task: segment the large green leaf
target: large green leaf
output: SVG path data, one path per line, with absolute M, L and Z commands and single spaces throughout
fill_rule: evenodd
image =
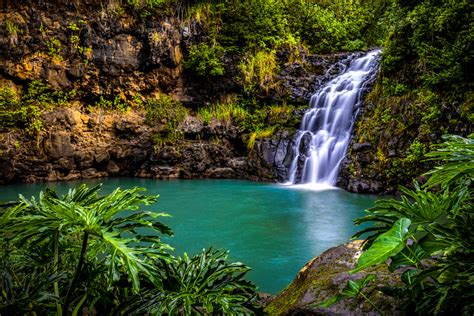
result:
M 424 186 L 429 187 L 433 187 L 439 185 L 444 188 L 454 184 L 462 182 L 468 179 L 470 180 L 474 178 L 474 133 L 465 138 L 454 135 L 444 135 L 443 137 L 446 141 L 438 146 L 437 150 L 427 154 L 428 159 L 442 162 L 445 163 L 428 172 L 427 175 L 432 175 Z
M 411 220 L 407 218 L 401 218 L 395 222 L 391 229 L 376 238 L 371 247 L 360 256 L 356 268 L 349 272 L 354 273 L 374 265 L 384 262 L 392 256 L 397 254 L 405 247 L 405 243 L 407 236 L 409 227 L 411 223 Z
M 401 251 L 393 257 L 389 267 L 391 271 L 393 271 L 403 266 L 415 266 L 424 259 L 428 257 L 428 254 L 420 245 L 416 244 L 415 245 L 406 247 Z
M 54 271 L 62 272 L 69 277 L 74 275 L 74 279 L 55 283 L 54 297 L 60 304 L 63 297 L 60 293 L 70 293 L 70 301 L 65 300 L 63 311 L 74 312 L 71 303 L 80 308 L 81 304 L 93 306 L 97 301 L 123 290 L 137 294 L 142 284 L 152 284 L 158 287 L 162 284 L 160 276 L 151 263 L 160 260 L 167 262 L 172 258 L 167 252 L 173 248 L 161 241 L 160 234 L 172 235 L 171 229 L 159 221 L 159 218 L 168 214 L 140 210 L 141 205 L 148 205 L 157 201 L 157 196 L 147 196 L 142 194 L 144 188 L 118 189 L 105 196 L 99 196 L 100 185 L 89 189 L 86 185 L 81 185 L 60 196 L 54 191 L 49 189 L 42 191 L 37 199 L 20 196 L 19 203 L 8 209 L 0 209 L 0 241 L 8 242 L 14 249 L 20 249 L 24 253 L 38 253 L 37 260 L 22 260 L 30 263 L 29 271 L 14 270 L 19 280 L 28 280 L 32 272 L 54 266 Z M 81 246 L 84 239 L 88 247 Z M 72 290 L 64 291 L 66 285 Z M 122 282 L 121 287 L 117 287 L 117 282 Z M 0 295 L 3 286 L 0 281 Z M 52 282 L 47 290 L 52 290 Z M 39 305 L 35 302 L 33 309 Z M 86 233 L 89 238 L 83 239 Z

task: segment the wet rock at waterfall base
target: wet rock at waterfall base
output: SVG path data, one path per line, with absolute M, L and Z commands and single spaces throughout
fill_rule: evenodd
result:
M 362 246 L 362 241 L 356 240 L 340 246 L 329 249 L 309 262 L 303 267 L 290 285 L 275 297 L 264 310 L 270 315 L 376 315 L 380 314 L 375 308 L 362 298 L 346 298 L 328 308 L 317 307 L 317 304 L 329 299 L 336 295 L 345 287 L 348 280 L 357 280 L 363 278 L 370 273 L 376 275 L 376 280 L 370 283 L 362 292 L 386 315 L 402 315 L 403 302 L 383 293 L 384 291 L 401 285 L 400 276 L 402 271 L 390 272 L 385 265 L 368 269 L 351 275 L 347 272 L 354 268 Z
M 257 140 L 254 147 L 249 155 L 247 166 L 248 173 L 254 175 L 254 180 L 270 180 L 275 179 L 279 182 L 285 182 L 288 178 L 288 170 L 291 163 L 292 155 L 291 149 L 293 145 L 293 133 L 287 130 L 282 130 L 271 137 Z

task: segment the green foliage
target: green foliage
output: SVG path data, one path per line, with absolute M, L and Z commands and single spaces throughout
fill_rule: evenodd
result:
M 170 2 L 172 2 L 173 1 L 163 0 L 126 0 L 126 3 L 130 6 L 135 10 L 139 12 L 140 16 L 145 17 L 146 17 L 150 16 L 158 11 L 158 9 L 161 9 Z
M 63 57 L 61 55 L 63 48 L 61 41 L 56 38 L 52 37 L 54 38 L 51 38 L 46 42 L 47 50 L 48 48 L 47 53 L 50 57 L 54 57 L 60 60 L 63 60 Z
M 226 0 L 212 4 L 211 10 L 207 10 L 206 16 L 212 16 L 213 23 L 206 23 L 210 33 L 227 51 L 242 52 L 250 52 L 256 49 L 270 50 L 282 46 L 294 39 L 299 39 L 315 52 L 330 52 L 342 50 L 360 50 L 370 45 L 379 44 L 390 33 L 390 29 L 397 17 L 397 7 L 392 5 L 392 1 L 388 0 L 369 1 L 357 0 L 353 1 L 271 0 L 252 0 L 238 1 Z
M 296 116 L 293 114 L 295 110 L 295 105 L 267 105 L 260 108 L 249 109 L 244 102 L 232 102 L 227 104 L 215 104 L 208 107 L 200 108 L 197 115 L 202 119 L 205 124 L 209 124 L 214 120 L 218 120 L 227 124 L 234 124 L 240 127 L 242 131 L 246 133 L 243 138 L 246 143 L 247 147 L 250 151 L 254 148 L 257 139 L 272 137 L 277 130 L 292 128 L 300 123 Z
M 27 199 L 20 195 L 18 202 L 0 207 L 0 236 L 2 269 L 0 275 L 0 313 L 11 315 L 35 314 L 78 315 L 92 310 L 98 314 L 109 315 L 137 313 L 151 314 L 232 313 L 251 314 L 256 288 L 252 283 L 244 280 L 244 276 L 250 269 L 241 263 L 227 263 L 228 253 L 209 249 L 194 257 L 175 258 L 169 252 L 173 249 L 161 241 L 161 235 L 172 235 L 171 229 L 158 220 L 167 214 L 142 209 L 143 207 L 155 203 L 159 197 L 143 195 L 144 188 L 118 189 L 105 196 L 99 196 L 100 185 L 92 188 L 82 185 L 61 196 L 49 188 L 41 192 L 38 198 Z
M 375 207 L 366 211 L 370 214 L 356 220 L 356 224 L 370 222 L 375 225 L 358 233 L 355 237 L 365 233 L 373 233 L 368 239 L 368 250 L 360 257 L 356 270 L 371 266 L 391 257 L 390 268 L 393 270 L 402 267 L 406 269 L 401 278 L 405 285 L 400 292 L 401 297 L 408 299 L 407 312 L 415 312 L 419 314 L 470 314 L 474 311 L 473 296 L 474 280 L 474 263 L 472 255 L 474 236 L 470 228 L 474 221 L 472 190 L 474 152 L 472 147 L 474 134 L 466 138 L 455 136 L 445 136 L 446 141 L 435 151 L 430 153 L 426 157 L 442 164 L 429 172 L 430 178 L 423 189 L 415 184 L 414 190 L 404 189 L 400 200 L 377 200 Z M 400 243 L 392 243 L 384 238 L 399 230 L 401 221 L 405 221 L 403 232 L 398 239 Z M 438 187 L 438 190 L 430 191 L 432 187 Z M 381 260 L 365 260 L 373 257 Z M 390 247 L 394 251 L 387 251 Z
M 19 32 L 20 31 L 19 27 L 15 22 L 8 19 L 6 19 L 5 22 L 4 26 L 6 31 L 8 35 L 12 36 L 16 36 Z
M 247 145 L 247 149 L 251 151 L 252 150 L 254 149 L 256 140 L 258 139 L 271 137 L 274 133 L 276 129 L 276 126 L 270 126 L 264 129 L 258 129 L 250 134 L 248 138 Z
M 442 188 L 446 188 L 458 182 L 468 181 L 474 177 L 474 135 L 471 135 L 467 138 L 453 135 L 444 135 L 445 143 L 438 145 L 436 150 L 431 152 L 426 155 L 430 160 L 437 161 L 443 161 L 442 165 L 437 167 L 428 173 L 431 176 L 426 184 L 427 187 L 441 186 Z
M 373 45 L 378 45 L 390 31 L 390 27 L 396 18 L 395 13 L 395 9 L 390 6 L 391 1 L 358 1 L 360 0 L 350 1 L 341 0 L 333 1 L 314 1 L 286 0 L 285 4 L 289 13 L 288 18 L 291 31 L 300 36 L 303 40 L 313 51 L 322 53 L 343 50 L 360 50 Z M 389 23 L 380 23 L 380 21 L 385 21 Z
M 154 284 L 159 285 L 161 281 L 150 263 L 156 260 L 171 260 L 170 255 L 166 252 L 172 248 L 160 241 L 159 234 L 172 234 L 171 229 L 156 220 L 166 214 L 140 210 L 140 204 L 148 205 L 156 202 L 158 196 L 146 196 L 141 194 L 141 188 L 123 190 L 117 189 L 107 196 L 98 196 L 100 186 L 89 188 L 84 184 L 60 197 L 50 189 L 41 192 L 38 199 L 33 198 L 29 200 L 20 195 L 20 201 L 16 206 L 1 211 L 0 224 L 0 241 L 8 246 L 11 253 L 4 258 L 13 269 L 7 271 L 15 275 L 15 281 L 9 283 L 9 290 L 21 288 L 26 280 L 31 280 L 33 271 L 41 274 L 44 278 L 40 284 L 31 284 L 47 289 L 46 302 L 36 301 L 37 297 L 33 296 L 26 302 L 11 302 L 14 297 L 4 296 L 0 297 L 0 310 L 9 310 L 13 304 L 23 305 L 34 311 L 37 305 L 45 309 L 44 303 L 56 304 L 57 311 L 62 310 L 64 315 L 69 314 L 72 308 L 69 304 L 76 303 L 75 309 L 79 309 L 83 304 L 93 307 L 101 297 L 97 295 L 111 289 L 120 281 L 127 283 L 136 294 L 140 288 L 140 278 L 144 277 Z M 69 281 L 43 283 L 51 273 L 55 279 L 62 275 Z M 37 261 L 23 260 L 30 253 L 38 257 Z M 2 293 L 6 293 L 2 283 Z M 30 271 L 24 270 L 28 266 Z
M 222 22 L 221 31 L 217 35 L 218 42 L 229 51 L 244 51 L 250 48 L 266 48 L 270 49 L 282 43 L 286 37 L 287 27 L 287 18 L 285 14 L 284 9 L 279 0 L 252 0 L 236 1 L 228 0 L 215 6 Z
M 261 108 L 249 108 L 249 105 L 244 102 L 231 102 L 227 104 L 215 104 L 208 107 L 198 109 L 198 116 L 202 119 L 205 124 L 209 124 L 213 120 L 219 120 L 228 124 L 233 123 L 239 126 L 244 132 L 249 133 L 247 141 L 249 148 L 253 148 L 254 141 L 259 138 L 270 137 L 277 130 L 283 128 L 290 128 L 299 124 L 298 119 L 293 115 L 296 105 L 265 105 Z
M 310 46 L 317 52 L 326 52 L 341 49 L 347 37 L 347 31 L 342 21 L 338 20 L 335 12 L 329 8 L 325 8 L 316 3 L 308 1 L 302 1 L 297 0 L 293 1 L 288 1 L 288 8 L 291 12 L 290 17 L 291 25 L 294 31 L 307 41 Z
M 185 67 L 193 72 L 199 76 L 205 77 L 210 76 L 219 76 L 224 74 L 224 65 L 222 60 L 224 51 L 222 47 L 217 45 L 215 46 L 210 46 L 205 43 L 201 43 L 190 47 L 189 55 L 185 63 Z
M 392 25 L 393 30 L 383 46 L 380 71 L 376 84 L 366 99 L 367 105 L 365 115 L 355 126 L 355 130 L 361 142 L 370 142 L 373 149 L 372 159 L 365 168 L 370 173 L 375 173 L 388 185 L 408 184 L 411 178 L 419 175 L 430 169 L 431 163 L 422 162 L 422 156 L 432 145 L 441 141 L 441 136 L 447 133 L 465 135 L 472 132 L 473 78 L 472 73 L 474 53 L 472 47 L 474 31 L 472 21 L 474 5 L 472 1 L 425 0 L 415 1 L 400 1 L 390 4 L 388 8 L 397 7 Z M 377 160 L 377 156 L 387 158 L 383 160 Z
M 244 91 L 247 95 L 251 95 L 259 89 L 268 93 L 268 91 L 276 86 L 275 79 L 278 70 L 278 66 L 276 58 L 276 51 L 260 51 L 255 54 L 249 56 L 242 61 L 239 66 L 242 73 Z
M 46 84 L 39 80 L 36 80 L 29 83 L 26 93 L 22 96 L 22 102 L 30 104 L 35 104 L 41 107 L 55 106 L 59 106 L 66 105 L 68 101 L 75 97 L 77 91 L 73 90 L 66 91 L 58 90 L 54 90 Z
M 161 124 L 163 127 L 159 134 L 155 135 L 155 143 L 160 147 L 167 144 L 174 144 L 184 137 L 182 130 L 180 127 L 188 113 L 187 109 L 181 105 L 181 103 L 166 95 L 163 95 L 158 98 L 149 100 L 145 103 L 146 119 L 150 124 Z
M 366 98 L 366 103 L 371 105 L 362 119 L 356 123 L 355 130 L 361 142 L 370 142 L 374 147 L 374 158 L 383 156 L 387 159 L 379 160 L 375 159 L 370 163 L 370 167 L 384 178 L 384 182 L 392 184 L 407 184 L 413 176 L 417 176 L 428 170 L 433 164 L 422 162 L 423 156 L 428 150 L 432 143 L 436 143 L 443 133 L 469 130 L 467 118 L 460 115 L 459 103 L 449 100 L 444 93 L 431 90 L 427 88 L 413 88 L 407 84 L 395 83 L 394 79 L 381 78 Z M 398 142 L 393 142 L 394 137 Z
M 27 113 L 25 108 L 21 108 L 19 99 L 16 93 L 12 88 L 8 87 L 0 87 L 0 122 L 3 127 L 10 126 L 15 126 L 19 122 L 26 122 Z
M 127 0 L 127 3 L 132 6 L 136 8 L 148 8 L 152 9 L 161 6 L 166 3 L 166 0 Z
M 69 30 L 74 31 L 72 32 L 76 32 L 80 31 L 80 29 L 78 25 L 75 23 L 71 22 L 65 27 Z
M 408 229 L 411 223 L 410 219 L 401 217 L 403 218 L 398 219 L 389 230 L 377 236 L 374 240 L 369 249 L 362 254 L 359 258 L 355 269 L 350 272 L 354 273 L 377 264 L 385 262 L 389 258 L 397 254 L 404 249 L 407 237 Z
M 210 248 L 191 258 L 185 253 L 183 257 L 179 257 L 171 263 L 165 262 L 158 263 L 157 268 L 163 280 L 163 288 L 146 291 L 138 298 L 132 297 L 133 304 L 129 307 L 136 312 L 158 314 L 164 313 L 189 315 L 196 314 L 248 315 L 252 314 L 251 303 L 256 297 L 256 286 L 242 278 L 251 269 L 241 263 L 227 263 L 228 252 L 216 251 Z
M 234 122 L 236 123 L 244 121 L 249 115 L 248 111 L 238 103 L 231 102 L 226 104 L 215 104 L 205 107 L 199 109 L 197 115 L 202 119 L 205 124 L 208 124 L 214 119 L 226 122 L 227 123 Z
M 337 295 L 327 300 L 317 304 L 316 306 L 321 307 L 327 308 L 340 301 L 347 298 L 357 298 L 361 296 L 377 309 L 377 308 L 363 292 L 363 289 L 367 287 L 367 285 L 377 277 L 373 274 L 369 274 L 362 279 L 356 280 L 348 280 L 345 288 Z
M 118 110 L 122 112 L 126 112 L 130 110 L 131 104 L 128 104 L 130 103 L 121 99 L 120 96 L 116 96 L 113 100 L 108 98 L 104 98 L 103 96 L 100 96 L 99 100 L 97 101 L 91 109 L 95 108 L 104 109 L 114 109 Z
M 472 75 L 471 71 L 473 55 L 472 47 L 474 28 L 471 22 L 474 5 L 471 1 L 449 1 L 425 0 L 416 2 L 413 6 L 406 7 L 404 16 L 384 51 L 382 62 L 382 69 L 385 75 L 396 77 L 398 81 L 416 86 L 421 84 L 429 88 L 446 90 L 454 94 L 472 88 Z
M 8 87 L 0 87 L 0 126 L 7 127 L 19 127 L 26 128 L 27 133 L 34 133 L 40 131 L 42 127 L 40 116 L 43 110 L 53 106 L 58 106 L 65 105 L 69 99 L 75 97 L 75 90 L 65 91 L 56 91 L 52 90 L 45 84 L 40 81 L 33 81 L 28 85 L 26 93 L 20 98 L 12 88 Z
M 405 160 L 409 162 L 418 162 L 421 160 L 425 153 L 425 148 L 423 144 L 417 139 L 412 142 L 410 146 L 407 150 L 407 152 Z

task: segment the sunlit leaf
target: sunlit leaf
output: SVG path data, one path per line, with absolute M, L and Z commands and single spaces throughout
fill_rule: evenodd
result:
M 358 260 L 356 268 L 349 272 L 354 273 L 366 268 L 386 261 L 387 259 L 401 251 L 405 246 L 405 242 L 407 237 L 408 229 L 411 223 L 411 220 L 406 218 L 402 218 L 395 222 L 395 223 L 391 229 L 385 233 L 377 237 L 369 249 L 362 253 Z

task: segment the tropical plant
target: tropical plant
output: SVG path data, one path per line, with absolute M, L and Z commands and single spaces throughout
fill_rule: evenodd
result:
M 209 249 L 194 257 L 175 258 L 169 252 L 172 248 L 160 240 L 160 234 L 172 235 L 171 229 L 157 220 L 166 214 L 140 209 L 140 205 L 147 205 L 156 202 L 158 196 L 147 196 L 142 194 L 143 188 L 117 189 L 105 196 L 99 196 L 100 185 L 90 188 L 82 185 L 61 196 L 49 189 L 42 191 L 38 198 L 27 199 L 20 195 L 19 201 L 0 205 L 0 242 L 1 246 L 0 295 L 0 313 L 11 315 L 37 314 L 78 315 L 90 312 L 105 315 L 114 315 L 126 313 L 153 314 L 190 314 L 197 313 L 252 314 L 256 288 L 252 283 L 244 280 L 244 276 L 250 269 L 241 263 L 226 263 L 228 253 Z
M 254 308 L 251 303 L 256 297 L 256 287 L 250 282 L 245 280 L 244 275 L 251 269 L 241 263 L 227 263 L 228 252 L 220 251 L 210 248 L 190 258 L 186 253 L 170 263 L 162 260 L 157 261 L 157 269 L 160 273 L 163 280 L 163 287 L 143 291 L 140 296 L 130 298 L 131 303 L 128 307 L 128 311 L 141 312 L 148 312 L 159 315 L 166 313 L 173 315 L 189 315 L 193 314 L 220 315 L 244 315 L 253 314 Z
M 148 205 L 156 202 L 157 196 L 141 195 L 142 188 L 117 189 L 107 196 L 99 196 L 100 185 L 90 188 L 82 184 L 79 188 L 71 189 L 63 196 L 59 196 L 53 190 L 47 189 L 41 192 L 38 199 L 27 199 L 21 195 L 18 205 L 0 211 L 0 240 L 6 249 L 11 249 L 4 256 L 2 291 L 4 295 L 0 299 L 0 311 L 10 310 L 13 304 L 27 306 L 30 312 L 35 312 L 37 307 L 44 307 L 47 302 L 56 306 L 56 313 L 65 315 L 77 314 L 84 305 L 93 308 L 100 299 L 106 300 L 117 293 L 116 284 L 120 282 L 134 293 L 140 291 L 141 279 L 145 279 L 155 286 L 161 286 L 161 279 L 151 263 L 157 260 L 168 261 L 172 259 L 168 252 L 172 248 L 161 241 L 159 234 L 173 234 L 168 227 L 156 220 L 166 214 L 138 209 L 140 204 Z M 31 297 L 15 296 L 28 282 L 32 282 L 26 293 L 35 293 Z M 102 296 L 107 292 L 112 293 L 106 297 Z M 42 282 L 33 282 L 36 278 Z
M 326 308 L 346 298 L 357 298 L 360 296 L 364 298 L 368 302 L 376 309 L 378 309 L 376 305 L 363 293 L 364 288 L 366 288 L 368 284 L 377 277 L 373 274 L 369 274 L 362 279 L 356 280 L 348 280 L 345 288 L 341 290 L 339 294 L 323 302 L 316 305 L 319 307 L 324 307 Z
M 407 311 L 422 314 L 472 314 L 474 310 L 474 258 L 473 254 L 474 238 L 471 228 L 474 221 L 472 183 L 474 176 L 474 134 L 466 138 L 455 136 L 445 136 L 445 142 L 434 151 L 427 155 L 428 159 L 443 163 L 427 173 L 431 176 L 422 189 L 417 183 L 413 190 L 402 188 L 403 196 L 399 199 L 379 200 L 374 207 L 368 210 L 368 215 L 356 220 L 356 224 L 371 222 L 373 227 L 360 231 L 355 237 L 365 233 L 373 233 L 368 238 L 367 249 L 360 257 L 354 272 L 385 262 L 390 259 L 389 269 L 393 270 L 404 267 L 405 271 L 400 278 L 405 284 L 399 294 L 411 302 L 407 307 Z

